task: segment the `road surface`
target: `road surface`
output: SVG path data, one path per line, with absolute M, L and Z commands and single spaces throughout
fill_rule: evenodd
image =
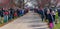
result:
M 7 24 L 2 27 L 0 27 L 0 29 L 49 29 L 47 23 L 46 22 L 42 22 L 40 16 L 36 13 L 30 11 L 30 12 L 23 16 L 15 20 L 10 23 Z

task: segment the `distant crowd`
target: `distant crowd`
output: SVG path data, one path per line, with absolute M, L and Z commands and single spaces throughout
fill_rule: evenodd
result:
M 48 23 L 50 27 L 50 29 L 53 29 L 54 25 L 58 23 L 60 23 L 60 8 L 56 8 L 52 7 L 50 8 L 46 7 L 48 8 L 42 8 L 38 9 L 40 8 L 36 9 L 35 7 L 34 11 L 39 14 L 40 14 L 42 21 L 43 23 L 43 21 L 47 21 L 48 19 Z M 58 20 L 57 22 L 56 16 L 56 12 L 58 16 Z
M 19 8 L 17 9 L 11 8 L 7 9 L 1 8 L 0 11 L 0 22 L 1 24 L 3 20 L 4 23 L 8 22 L 8 21 L 18 17 L 22 16 L 27 13 L 28 13 L 28 9 L 23 9 Z M 3 19 L 2 20 L 2 18 L 3 18 Z

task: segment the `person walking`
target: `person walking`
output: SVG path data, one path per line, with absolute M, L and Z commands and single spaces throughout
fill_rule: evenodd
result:
M 55 25 L 55 15 L 56 15 L 55 11 L 52 11 L 53 21 Z
M 43 9 L 39 10 L 40 12 L 39 13 L 41 14 L 41 18 L 43 22 L 44 20 L 44 10 Z
M 49 8 L 45 8 L 44 10 L 45 20 L 47 23 L 47 9 Z
M 54 26 L 53 21 L 53 17 L 51 13 L 52 13 L 48 8 L 47 13 L 48 22 L 50 29 L 53 29 Z

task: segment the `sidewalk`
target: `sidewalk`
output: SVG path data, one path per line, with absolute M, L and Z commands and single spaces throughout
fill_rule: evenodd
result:
M 48 29 L 47 23 L 46 22 L 42 22 L 41 19 L 38 14 L 31 12 L 28 13 L 22 17 L 19 18 L 10 23 L 9 23 L 2 27 L 0 29 Z

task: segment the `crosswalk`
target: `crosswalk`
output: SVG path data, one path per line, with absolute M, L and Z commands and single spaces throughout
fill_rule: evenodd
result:
M 30 12 L 25 15 L 24 16 L 19 18 L 8 24 L 0 28 L 1 29 L 49 29 L 47 23 L 46 22 L 42 22 L 40 16 L 36 13 L 30 11 Z

